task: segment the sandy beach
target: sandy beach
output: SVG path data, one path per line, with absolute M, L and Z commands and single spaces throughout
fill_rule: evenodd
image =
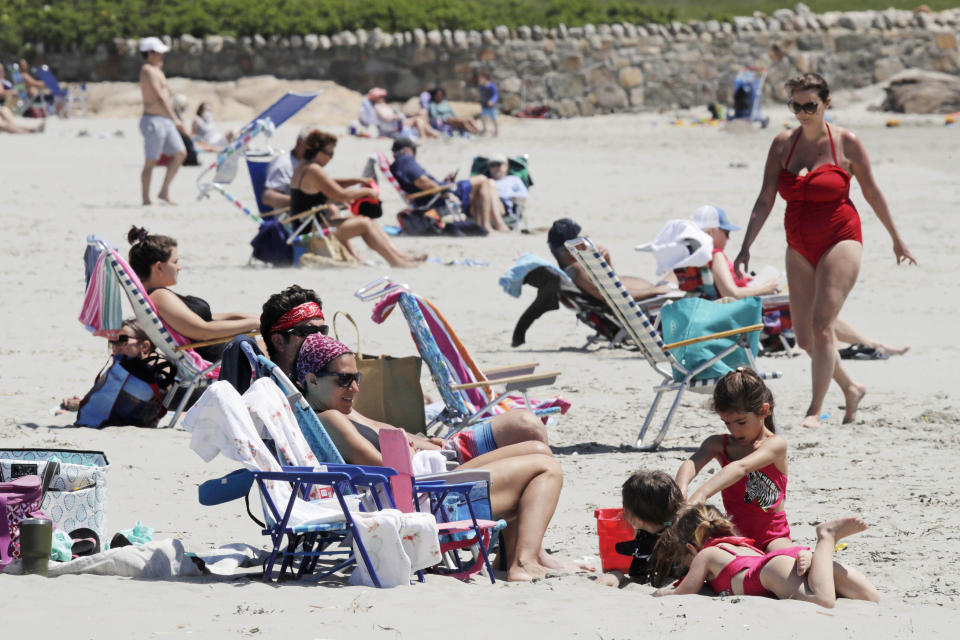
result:
M 790 445 L 787 513 L 795 541 L 812 546 L 815 523 L 852 512 L 864 516 L 871 528 L 852 538 L 837 559 L 861 568 L 883 594 L 879 605 L 841 600 L 833 611 L 798 602 L 753 598 L 688 596 L 655 600 L 650 587 L 600 588 L 586 574 L 555 577 L 524 585 L 428 576 L 427 584 L 389 590 L 348 587 L 345 580 L 316 585 L 205 577 L 164 582 L 93 576 L 1 576 L 0 586 L 10 608 L 3 629 L 90 638 L 219 637 L 392 638 L 463 636 L 618 638 L 647 635 L 699 638 L 718 632 L 746 637 L 956 637 L 948 629 L 960 623 L 960 562 L 952 553 L 960 521 L 958 346 L 954 334 L 960 307 L 956 295 L 960 128 L 945 128 L 942 116 L 899 117 L 900 127 L 884 127 L 888 115 L 866 110 L 877 91 L 836 98 L 835 121 L 861 136 L 900 231 L 921 265 L 897 267 L 889 238 L 854 184 L 851 195 L 863 218 L 864 250 L 861 274 L 842 315 L 868 335 L 888 343 L 911 345 L 909 354 L 884 361 L 849 362 L 849 371 L 869 389 L 855 423 L 841 426 L 843 396 L 833 386 L 827 396 L 828 420 L 818 432 L 799 428 L 810 390 L 809 358 L 763 357 L 761 367 L 785 372 L 784 380 L 772 382 L 777 418 Z M 155 529 L 155 538 L 180 538 L 188 550 L 201 555 L 230 542 L 265 543 L 239 503 L 204 508 L 197 501 L 197 484 L 237 468 L 223 457 L 206 464 L 189 448 L 189 434 L 179 429 L 71 428 L 72 415 L 52 415 L 61 397 L 86 392 L 107 357 L 105 340 L 91 337 L 77 320 L 84 291 L 82 260 L 86 235 L 98 232 L 126 251 L 125 234 L 131 223 L 177 238 L 184 268 L 177 291 L 207 298 L 214 311 L 257 311 L 267 296 L 295 282 L 320 292 L 325 311 L 346 310 L 359 322 L 363 351 L 407 356 L 416 350 L 399 313 L 377 326 L 370 319 L 371 305 L 353 298 L 354 289 L 387 274 L 436 302 L 480 363 L 486 366 L 534 361 L 564 372 L 553 392 L 565 394 L 574 407 L 550 429 L 551 445 L 565 472 L 564 491 L 545 541 L 550 551 L 599 563 L 594 508 L 620 506 L 619 486 L 632 470 L 643 467 L 673 472 L 707 435 L 723 432 L 723 424 L 706 409 L 707 396 L 688 394 L 660 451 L 644 454 L 631 449 L 658 379 L 636 351 L 579 349 L 591 333 L 566 309 L 549 313 L 533 325 L 522 348 L 510 349 L 512 327 L 535 294 L 528 286 L 519 300 L 506 295 L 496 282 L 517 256 L 528 251 L 549 258 L 545 233 L 498 235 L 477 239 L 397 238 L 399 247 L 444 259 L 472 258 L 491 262 L 488 268 L 429 263 L 416 270 L 394 271 L 364 246 L 357 249 L 372 263 L 352 269 L 278 269 L 247 266 L 255 225 L 220 196 L 197 201 L 197 168 L 183 168 L 171 190 L 180 206 L 139 205 L 143 143 L 133 115 L 49 121 L 43 136 L 0 136 L 4 224 L 11 236 L 1 254 L 0 447 L 102 449 L 111 463 L 107 528 L 113 532 L 142 521 Z M 653 278 L 655 261 L 633 246 L 652 240 L 667 219 L 685 217 L 703 203 L 723 207 L 734 223 L 744 225 L 758 191 L 769 140 L 792 117 L 784 106 L 768 105 L 770 129 L 733 132 L 712 126 L 670 125 L 674 113 L 538 121 L 503 118 L 500 139 L 427 141 L 418 158 L 436 176 L 456 168 L 465 176 L 475 153 L 528 153 L 535 183 L 528 209 L 533 227 L 545 227 L 558 217 L 574 217 L 591 237 L 610 249 L 618 272 Z M 384 140 L 342 138 L 328 170 L 335 176 L 357 175 L 370 153 L 390 148 Z M 753 264 L 782 267 L 785 244 L 780 200 L 753 249 Z M 302 118 L 280 128 L 269 144 L 278 149 L 290 149 Z M 394 224 L 400 199 L 386 185 L 383 223 Z M 248 177 L 242 174 L 233 184 L 237 198 L 253 202 Z M 342 131 L 343 117 L 314 112 L 309 119 Z M 240 124 L 245 115 L 220 114 L 221 126 Z M 733 233 L 729 255 L 735 254 L 743 234 Z M 425 372 L 424 391 L 436 393 Z

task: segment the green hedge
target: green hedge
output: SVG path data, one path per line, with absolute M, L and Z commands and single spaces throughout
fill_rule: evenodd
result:
M 674 19 L 676 11 L 633 0 L 216 0 L 45 0 L 0 0 L 0 51 L 19 51 L 25 44 L 39 42 L 52 49 L 80 46 L 87 49 L 117 37 L 136 37 L 149 34 L 178 36 L 187 33 L 196 36 L 215 34 L 239 36 L 254 35 L 330 34 L 345 30 L 379 27 L 388 32 L 407 31 L 415 28 L 481 30 L 503 24 L 508 26 L 601 23 L 627 21 L 644 23 Z
M 714 0 L 706 4 L 700 0 L 0 0 L 0 52 L 20 52 L 26 44 L 41 42 L 50 50 L 80 47 L 89 50 L 116 37 L 137 37 L 149 34 L 178 36 L 187 33 L 197 36 L 216 34 L 239 36 L 254 35 L 332 34 L 341 30 L 378 27 L 390 33 L 418 28 L 480 30 L 502 24 L 512 27 L 523 25 L 555 26 L 560 23 L 573 26 L 619 22 L 641 23 L 713 18 L 726 19 L 735 15 L 751 15 L 756 10 L 768 12 L 794 3 L 783 0 Z M 818 12 L 834 9 L 882 9 L 892 5 L 910 9 L 920 0 L 807 0 L 811 9 Z M 926 0 L 926 4 L 936 10 L 956 5 L 956 0 Z

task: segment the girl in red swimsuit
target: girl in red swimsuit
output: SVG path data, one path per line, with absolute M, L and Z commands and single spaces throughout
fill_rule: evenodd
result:
M 873 177 L 869 159 L 862 143 L 852 132 L 828 125 L 823 117 L 830 103 L 828 83 L 816 73 L 805 73 L 789 81 L 786 86 L 791 96 L 790 107 L 802 126 L 777 135 L 771 146 L 765 167 L 763 185 L 752 211 L 742 247 L 734 263 L 737 272 L 747 273 L 751 248 L 772 208 L 778 192 L 787 202 L 785 224 L 787 239 L 786 266 L 793 323 L 798 345 L 810 354 L 812 361 L 812 397 L 802 424 L 807 427 L 819 427 L 823 403 L 831 378 L 838 383 L 847 401 L 843 423 L 853 422 L 866 387 L 853 381 L 841 365 L 837 350 L 834 326 L 843 304 L 857 278 L 861 262 L 862 242 L 859 215 L 848 197 L 851 174 L 857 178 L 864 196 L 891 237 L 897 263 L 917 264 L 899 234 L 884 198 Z
M 866 529 L 867 525 L 858 517 L 841 518 L 816 526 L 817 540 L 809 570 L 804 576 L 797 569 L 797 557 L 806 547 L 791 547 L 765 553 L 754 546 L 752 539 L 736 536 L 732 523 L 715 508 L 705 504 L 697 504 L 682 511 L 674 525 L 663 534 L 658 542 L 658 552 L 672 554 L 677 563 L 690 568 L 685 577 L 673 586 L 656 590 L 654 596 L 697 594 L 705 582 L 719 595 L 754 595 L 812 602 L 831 609 L 839 596 L 878 602 L 879 593 L 860 572 L 850 567 L 843 567 L 844 571 L 858 574 L 865 584 L 864 589 L 856 594 L 848 594 L 834 581 L 833 554 L 837 541 Z

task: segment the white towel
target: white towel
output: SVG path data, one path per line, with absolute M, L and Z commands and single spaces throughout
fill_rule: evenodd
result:
M 440 451 L 434 450 L 419 451 L 412 457 L 412 469 L 414 476 L 442 473 L 446 471 L 446 458 Z
M 669 271 L 690 266 L 701 267 L 709 264 L 712 258 L 713 240 L 690 220 L 669 220 L 648 249 L 653 250 L 657 263 L 656 274 L 661 275 Z
M 383 588 L 409 585 L 411 574 L 415 571 L 438 564 L 441 559 L 438 538 L 438 527 L 432 515 L 427 513 L 403 513 L 391 508 L 377 512 L 355 514 L 354 519 L 361 539 Z M 350 578 L 350 583 L 355 585 L 375 586 L 361 557 L 358 545 L 354 540 L 353 548 L 357 561 L 357 566 Z

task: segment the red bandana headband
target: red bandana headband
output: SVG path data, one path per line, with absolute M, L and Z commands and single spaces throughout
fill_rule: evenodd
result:
M 271 335 L 281 332 L 303 322 L 314 318 L 325 319 L 320 307 L 316 302 L 306 302 L 295 307 L 280 317 L 271 330 Z

